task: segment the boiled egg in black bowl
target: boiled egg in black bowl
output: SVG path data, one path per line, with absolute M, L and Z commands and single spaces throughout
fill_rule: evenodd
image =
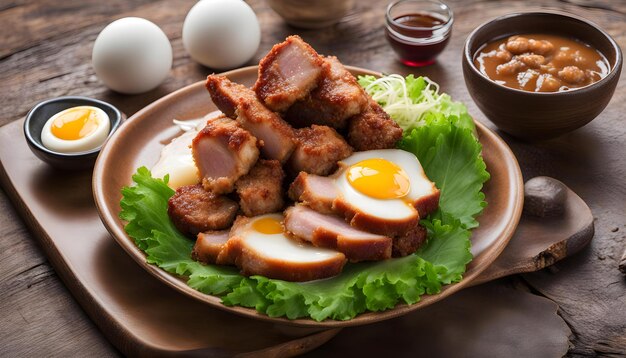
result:
M 102 146 L 107 139 L 120 125 L 122 118 L 121 112 L 111 104 L 95 99 L 84 97 L 60 97 L 40 102 L 28 113 L 24 123 L 24 134 L 29 147 L 38 158 L 56 168 L 66 170 L 79 170 L 89 168 L 93 166 Z

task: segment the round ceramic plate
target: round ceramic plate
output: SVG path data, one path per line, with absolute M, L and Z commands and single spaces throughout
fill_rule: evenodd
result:
M 472 252 L 475 258 L 469 265 L 462 281 L 445 287 L 436 295 L 424 295 L 420 302 L 411 305 L 401 304 L 388 311 L 364 313 L 348 321 L 338 321 L 328 320 L 319 322 L 309 319 L 289 320 L 285 318 L 272 318 L 249 308 L 224 306 L 219 297 L 204 294 L 189 287 L 184 280 L 146 262 L 145 255 L 124 232 L 124 221 L 119 219 L 121 188 L 131 184 L 131 177 L 139 166 L 152 167 L 158 159 L 162 147 L 179 134 L 179 129 L 172 125 L 172 119 L 186 120 L 199 118 L 216 109 L 202 81 L 175 92 L 153 103 L 140 111 L 126 121 L 109 140 L 101 151 L 95 166 L 93 177 L 93 188 L 96 205 L 104 225 L 115 239 L 138 264 L 166 284 L 187 295 L 220 309 L 250 317 L 284 324 L 322 328 L 362 325 L 403 315 L 438 301 L 464 288 L 493 262 L 504 249 L 515 230 L 521 215 L 523 200 L 523 182 L 518 163 L 508 146 L 494 132 L 477 122 L 478 135 L 483 146 L 483 156 L 492 178 L 483 186 L 488 205 L 478 220 L 480 225 L 472 234 Z M 235 82 L 250 86 L 257 80 L 257 67 L 253 66 L 228 72 L 224 74 Z M 352 67 L 347 68 L 356 75 L 365 74 L 380 75 L 379 73 Z

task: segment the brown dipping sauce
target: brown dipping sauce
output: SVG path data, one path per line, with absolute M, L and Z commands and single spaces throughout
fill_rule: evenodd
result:
M 588 45 L 573 39 L 555 35 L 539 34 L 523 34 L 509 37 L 489 43 L 479 50 L 475 57 L 474 62 L 479 71 L 492 80 L 507 87 L 533 92 L 560 92 L 584 87 L 605 77 L 609 71 L 609 63 L 601 53 Z

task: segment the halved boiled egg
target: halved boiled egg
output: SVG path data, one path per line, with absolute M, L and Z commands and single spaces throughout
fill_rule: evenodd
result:
M 346 217 L 351 220 L 354 226 L 376 233 L 391 235 L 400 235 L 416 225 L 419 218 L 434 210 L 438 206 L 439 191 L 433 182 L 429 180 L 416 156 L 409 152 L 396 149 L 386 149 L 357 152 L 340 162 L 340 168 L 335 177 L 335 184 L 338 190 L 338 197 L 334 200 L 333 205 L 335 211 L 343 212 Z
M 233 226 L 224 252 L 220 254 L 219 259 L 233 262 L 247 275 L 258 275 L 291 281 L 306 281 L 334 276 L 341 272 L 342 268 L 346 261 L 345 255 L 334 250 L 312 246 L 311 244 L 294 239 L 286 235 L 283 226 L 283 214 L 268 214 L 250 218 L 244 217 L 239 217 Z
M 108 136 L 110 129 L 110 121 L 108 116 L 101 108 L 90 106 L 77 106 L 61 111 L 50 118 L 45 124 L 42 130 L 41 136 L 42 144 L 47 148 L 54 151 L 62 153 L 72 153 L 83 152 L 95 149 L 101 146 Z

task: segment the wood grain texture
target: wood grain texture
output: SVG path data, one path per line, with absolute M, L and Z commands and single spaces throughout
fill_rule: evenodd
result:
M 561 205 L 561 214 L 557 216 L 548 216 L 538 217 L 527 212 L 531 201 L 526 191 L 524 207 L 525 212 L 521 219 L 514 236 L 505 250 L 488 269 L 484 271 L 476 281 L 472 282 L 473 286 L 517 273 L 535 272 L 552 265 L 559 261 L 576 254 L 590 243 L 594 235 L 594 218 L 589 208 L 581 198 L 568 188 L 561 184 L 564 190 L 564 199 Z
M 348 351 L 351 357 L 439 357 L 452 358 L 475 357 L 560 357 L 567 353 L 569 329 L 565 323 L 557 314 L 558 306 L 550 300 L 512 287 L 501 282 L 497 282 L 465 290 L 442 302 L 390 321 L 343 330 L 329 342 L 304 357 L 345 357 Z
M 8 0 L 0 4 L 0 125 L 22 118 L 32 106 L 43 99 L 70 94 L 90 96 L 111 102 L 129 115 L 161 96 L 200 79 L 212 71 L 193 62 L 182 48 L 181 35 L 182 20 L 194 0 L 124 1 L 96 1 Z M 626 128 L 623 124 L 623 115 L 626 111 L 626 85 L 624 72 L 615 94 L 605 111 L 589 125 L 556 140 L 530 145 L 504 136 L 516 154 L 526 178 L 542 175 L 552 176 L 564 182 L 589 204 L 596 219 L 596 236 L 591 247 L 574 257 L 557 264 L 554 269 L 524 276 L 534 289 L 559 304 L 560 312 L 573 330 L 571 356 L 623 356 L 626 351 L 626 281 L 617 269 L 626 240 L 626 183 L 623 179 L 626 175 Z M 347 64 L 389 72 L 424 74 L 440 83 L 443 90 L 465 103 L 476 118 L 490 125 L 472 102 L 462 81 L 460 65 L 462 45 L 467 34 L 478 25 L 494 17 L 515 11 L 547 8 L 569 11 L 595 22 L 614 37 L 622 49 L 626 48 L 626 2 L 609 0 L 529 1 L 448 1 L 455 13 L 455 25 L 449 46 L 435 65 L 419 70 L 407 68 L 397 62 L 384 38 L 382 16 L 386 3 L 372 0 L 358 2 L 355 12 L 339 24 L 325 30 L 303 31 L 289 27 L 261 0 L 248 1 L 258 14 L 262 29 L 262 44 L 251 64 L 256 62 L 269 47 L 289 34 L 298 33 L 323 53 L 334 54 Z M 1 298 L 0 347 L 10 349 L 8 356 L 88 353 L 95 356 L 116 355 L 115 351 L 88 320 L 55 275 L 4 195 L 0 193 L 0 276 Z M 107 90 L 96 78 L 90 64 L 91 47 L 99 31 L 114 19 L 130 15 L 145 17 L 162 27 L 172 42 L 174 53 L 174 66 L 169 77 L 162 86 L 146 94 L 135 96 L 122 96 Z M 41 288 L 40 294 L 28 293 Z M 39 264 L 37 269 L 25 270 Z

